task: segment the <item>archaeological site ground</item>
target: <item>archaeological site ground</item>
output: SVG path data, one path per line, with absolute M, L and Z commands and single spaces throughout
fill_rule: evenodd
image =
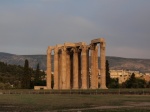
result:
M 150 110 L 150 95 L 115 95 L 111 94 L 103 95 L 90 94 L 92 95 L 74 94 L 1 94 L 0 97 L 0 110 L 1 112 L 6 111 L 16 111 L 27 112 L 40 111 L 64 112 L 62 111 L 67 112 L 124 112 L 128 111 L 133 112 L 149 112 Z

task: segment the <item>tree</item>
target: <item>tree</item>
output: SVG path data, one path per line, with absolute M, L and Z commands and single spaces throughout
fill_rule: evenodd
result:
M 44 71 L 40 71 L 40 67 L 38 62 L 37 67 L 32 78 L 33 80 L 31 82 L 31 88 L 34 88 L 34 86 L 46 86 L 46 84 L 45 75 L 46 75 Z
M 118 88 L 119 86 L 118 79 L 116 78 L 111 78 L 110 76 L 109 67 L 109 63 L 107 59 L 106 61 L 106 86 L 109 88 Z
M 39 80 L 40 80 L 40 69 L 39 64 L 38 62 L 35 74 L 34 85 L 37 85 Z
M 29 67 L 29 63 L 27 59 L 25 61 L 24 67 L 24 71 L 22 79 L 22 88 L 25 89 L 30 89 L 31 77 L 31 75 Z
M 134 73 L 132 73 L 131 77 L 126 81 L 124 83 L 123 82 L 121 86 L 125 88 L 145 88 L 146 86 L 146 81 L 144 79 L 136 78 Z
M 106 62 L 106 85 L 108 88 L 111 82 L 110 74 L 109 69 L 109 63 L 107 59 Z

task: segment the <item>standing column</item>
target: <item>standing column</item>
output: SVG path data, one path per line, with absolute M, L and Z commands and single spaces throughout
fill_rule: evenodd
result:
M 101 78 L 101 87 L 99 88 L 103 89 L 107 89 L 106 84 L 106 63 L 105 50 L 105 42 L 101 42 L 100 45 L 100 56 L 101 64 L 100 62 L 101 66 L 100 72 Z
M 59 71 L 58 76 L 58 88 L 61 89 L 62 87 L 62 80 L 61 75 L 62 71 L 61 67 L 62 69 L 62 62 L 61 64 L 62 60 L 62 55 L 60 51 L 59 52 L 59 57 L 58 55 L 59 60 L 58 58 L 59 63 L 58 68 Z
M 65 45 L 62 49 L 62 89 L 66 89 L 66 50 Z
M 70 89 L 70 77 L 71 71 L 70 73 L 71 69 L 70 56 L 70 52 L 68 50 L 66 58 L 67 62 L 67 70 L 66 83 L 66 89 Z
M 58 47 L 55 47 L 54 52 L 54 89 L 58 89 Z
M 87 51 L 87 88 L 91 87 L 90 86 L 90 80 L 89 67 L 89 49 L 87 49 L 86 53 Z
M 96 87 L 95 84 L 96 86 L 95 79 L 96 81 L 95 70 L 95 46 L 94 43 L 91 47 L 91 87 L 89 88 L 94 89 L 96 89 Z
M 95 49 L 95 86 L 97 90 L 98 88 L 98 46 L 96 46 Z
M 82 84 L 81 73 L 82 75 L 81 70 L 81 51 L 78 50 L 78 88 L 81 88 Z
M 82 47 L 81 57 L 82 55 L 81 60 L 82 58 L 82 87 L 80 88 L 84 89 L 87 89 L 87 49 L 85 45 Z
M 74 48 L 73 59 L 73 89 L 78 89 L 78 53 L 77 48 Z
M 51 89 L 51 47 L 48 47 L 47 52 L 47 89 Z

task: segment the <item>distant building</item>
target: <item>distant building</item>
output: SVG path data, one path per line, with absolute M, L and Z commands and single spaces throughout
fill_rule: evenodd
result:
M 142 73 L 138 72 L 140 71 L 136 71 L 124 70 L 110 70 L 110 77 L 113 78 L 118 78 L 119 82 L 119 84 L 123 83 L 124 82 L 128 79 L 129 79 L 133 72 L 135 75 L 135 77 L 143 79 L 146 79 L 144 80 L 148 82 L 149 80 L 150 82 L 150 73 L 144 73 L 146 74 Z

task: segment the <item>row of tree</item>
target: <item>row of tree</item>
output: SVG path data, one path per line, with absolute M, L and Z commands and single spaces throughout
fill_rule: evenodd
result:
M 41 85 L 45 86 L 46 85 L 46 81 L 44 79 L 46 74 L 45 73 L 45 72 L 40 70 L 39 64 L 37 64 L 37 66 L 36 70 L 33 69 L 29 67 L 29 63 L 28 60 L 25 60 L 25 62 L 24 67 L 15 65 L 9 65 L 3 62 L 0 62 L 0 89 L 8 89 L 12 88 L 19 89 L 31 89 L 35 86 Z

